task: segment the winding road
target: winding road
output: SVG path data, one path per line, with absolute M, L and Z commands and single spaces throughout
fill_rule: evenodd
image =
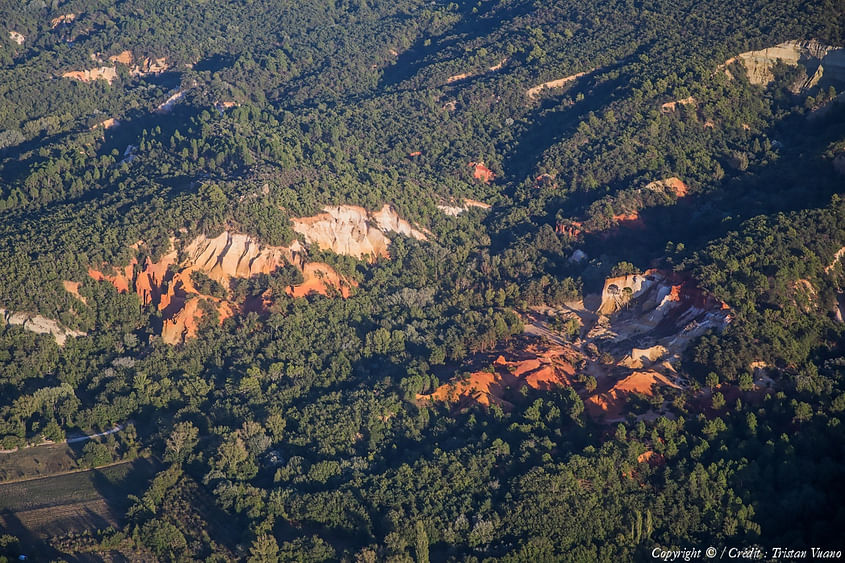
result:
M 113 428 L 109 430 L 102 432 L 94 434 L 74 437 L 69 437 L 65 440 L 68 444 L 81 442 L 96 438 L 103 437 L 123 430 L 124 426 L 119 424 Z

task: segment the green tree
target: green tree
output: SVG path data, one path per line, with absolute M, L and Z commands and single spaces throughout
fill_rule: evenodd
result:
M 166 442 L 165 453 L 165 459 L 169 461 L 177 463 L 183 461 L 191 452 L 197 443 L 198 429 L 190 422 L 180 422 L 175 425 L 169 437 Z
M 279 547 L 276 540 L 272 535 L 266 534 L 262 534 L 254 540 L 250 549 L 250 554 L 247 560 L 250 563 L 276 563 L 279 559 Z
M 429 540 L 423 521 L 417 520 L 415 524 L 415 551 L 417 563 L 429 563 Z

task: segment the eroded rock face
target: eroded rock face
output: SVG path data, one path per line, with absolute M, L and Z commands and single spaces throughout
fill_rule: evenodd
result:
M 68 78 L 84 82 L 91 82 L 100 79 L 106 80 L 110 85 L 117 77 L 117 72 L 115 67 L 102 66 L 97 68 L 87 70 L 66 72 L 62 75 L 64 78 Z
M 663 190 L 673 194 L 679 198 L 684 197 L 688 195 L 689 189 L 685 183 L 680 179 L 676 177 L 672 177 L 665 179 L 652 182 L 646 185 L 643 189 L 655 191 Z
M 558 79 L 545 82 L 528 89 L 525 94 L 531 99 L 534 99 L 545 90 L 549 89 L 560 88 L 571 82 L 572 82 L 588 73 L 586 72 L 582 72 Z
M 159 113 L 169 113 L 180 99 L 184 97 L 185 91 L 181 90 L 176 92 L 171 95 L 162 103 L 155 109 Z
M 574 385 L 591 417 L 609 422 L 624 420 L 624 407 L 633 395 L 654 396 L 659 389 L 679 388 L 686 384 L 675 371 L 675 366 L 692 340 L 711 329 L 721 330 L 731 321 L 730 310 L 725 304 L 703 293 L 691 278 L 677 273 L 653 270 L 641 274 L 606 279 L 601 303 L 595 312 L 585 308 L 582 302 L 570 304 L 553 314 L 565 320 L 578 319 L 578 337 L 563 338 L 543 316 L 550 313 L 526 313 L 523 317 L 528 337 L 507 348 L 490 369 L 473 373 L 469 378 L 452 380 L 429 395 L 419 395 L 418 399 L 450 402 L 459 407 L 475 404 L 509 406 L 507 399 L 514 391 L 525 386 L 541 390 L 559 386 Z
M 601 304 L 599 308 L 599 313 L 609 315 L 619 310 L 632 299 L 639 296 L 646 290 L 658 281 L 657 273 L 653 271 L 649 271 L 644 274 L 635 274 L 611 278 L 607 278 L 604 285 L 601 296 Z
M 797 86 L 795 90 L 805 90 L 813 87 L 825 76 L 840 81 L 845 80 L 845 49 L 822 44 L 814 40 L 809 41 L 788 41 L 766 49 L 742 53 L 727 61 L 722 67 L 730 78 L 730 71 L 727 66 L 736 61 L 741 62 L 745 68 L 751 83 L 765 86 L 775 79 L 771 71 L 776 62 L 782 62 L 791 66 L 803 66 L 807 72 L 807 79 Z
M 469 167 L 473 168 L 473 176 L 474 178 L 483 182 L 488 183 L 495 179 L 495 175 L 489 168 L 485 166 L 483 162 L 470 162 Z
M 833 259 L 830 264 L 824 268 L 825 273 L 830 273 L 835 267 L 839 262 L 845 254 L 845 247 L 841 247 L 834 255 Z
M 7 311 L 6 309 L 0 308 L 0 316 L 8 325 L 18 325 L 27 330 L 40 334 L 49 334 L 54 337 L 58 345 L 63 346 L 68 337 L 75 337 L 86 336 L 87 333 L 63 327 L 56 321 L 42 316 L 27 313 Z
M 274 246 L 262 244 L 249 235 L 225 231 L 214 237 L 201 235 L 188 242 L 179 252 L 177 239 L 171 239 L 171 250 L 154 263 L 148 256 L 141 265 L 135 257 L 124 267 L 91 267 L 88 272 L 91 279 L 110 282 L 121 293 L 135 292 L 145 306 L 156 306 L 164 318 L 162 336 L 165 342 L 177 344 L 195 336 L 205 315 L 214 312 L 221 322 L 237 313 L 252 311 L 266 311 L 276 298 L 269 289 L 260 295 L 236 301 L 229 289 L 233 279 L 246 279 L 262 274 L 273 275 L 279 268 L 292 267 L 301 271 L 303 282 L 284 288 L 284 293 L 297 299 L 311 294 L 349 296 L 356 283 L 340 275 L 329 264 L 307 261 L 305 248 L 296 240 L 289 246 Z M 426 233 L 400 217 L 392 206 L 386 205 L 374 213 L 357 206 L 330 206 L 321 215 L 293 220 L 296 231 L 304 235 L 307 241 L 324 249 L 357 257 L 386 257 L 390 241 L 384 233 L 398 233 L 420 240 L 426 240 Z M 201 292 L 209 283 L 196 283 L 191 274 L 199 272 L 221 285 L 206 290 L 211 296 Z M 67 281 L 64 288 L 78 296 L 78 283 Z M 140 241 L 131 247 L 141 252 L 146 245 Z
M 89 275 L 92 279 L 109 281 L 121 293 L 136 292 L 143 304 L 157 307 L 164 315 L 162 338 L 166 343 L 177 344 L 196 336 L 198 327 L 206 311 L 215 311 L 221 322 L 240 311 L 266 309 L 274 298 L 266 291 L 261 303 L 234 302 L 231 298 L 203 294 L 195 285 L 192 279 L 193 272 L 201 272 L 228 289 L 233 278 L 245 279 L 261 274 L 272 274 L 279 268 L 290 265 L 301 270 L 304 278 L 303 283 L 286 288 L 286 293 L 293 297 L 303 297 L 312 293 L 328 295 L 335 291 L 343 297 L 348 297 L 355 284 L 339 275 L 330 265 L 319 263 L 306 263 L 302 246 L 296 241 L 289 247 L 263 245 L 248 235 L 224 232 L 215 237 L 198 236 L 183 248 L 181 259 L 175 248 L 154 262 L 148 257 L 142 267 L 135 258 L 124 268 L 89 269 Z M 142 248 L 144 244 L 139 243 L 134 247 Z
M 189 339 L 197 336 L 199 324 L 205 314 L 201 306 L 204 302 L 215 310 L 219 317 L 219 323 L 233 315 L 232 305 L 224 301 L 206 296 L 191 296 L 185 300 L 183 304 L 171 318 L 165 319 L 162 328 L 162 338 L 165 343 L 173 345 L 182 343 Z
M 451 76 L 446 79 L 446 84 L 450 84 L 467 79 L 467 78 L 474 77 L 485 74 L 488 72 L 497 72 L 503 68 L 508 61 L 508 58 L 503 58 L 496 64 L 487 68 L 488 69 L 476 72 L 469 72 L 456 74 Z
M 162 57 L 153 59 L 146 57 L 133 66 L 134 57 L 131 51 L 125 50 L 118 54 L 107 57 L 110 62 L 129 66 L 129 74 L 132 76 L 143 76 L 160 74 L 172 68 L 172 65 L 167 61 L 166 57 Z
M 587 411 L 593 418 L 602 418 L 609 421 L 615 421 L 622 418 L 625 404 L 632 393 L 650 397 L 654 395 L 655 388 L 666 387 L 680 388 L 671 378 L 655 370 L 645 370 L 643 371 L 634 371 L 616 383 L 607 391 L 589 396 L 584 402 Z
M 125 293 L 129 292 L 131 283 L 134 277 L 134 268 L 137 262 L 134 258 L 127 266 L 122 269 L 112 268 L 104 273 L 91 267 L 88 271 L 89 276 L 97 281 L 107 280 L 120 292 Z
M 500 355 L 492 365 L 492 369 L 472 373 L 469 378 L 451 382 L 441 386 L 429 395 L 417 395 L 418 400 L 444 401 L 455 404 L 459 408 L 474 403 L 486 406 L 493 404 L 509 409 L 513 405 L 503 398 L 507 391 L 515 391 L 526 386 L 536 389 L 549 390 L 555 387 L 572 385 L 575 369 L 573 365 L 579 354 L 563 346 L 543 347 L 532 346 L 513 354 L 509 354 L 510 359 L 506 359 L 504 355 Z
M 83 303 L 87 304 L 87 300 L 79 293 L 79 289 L 81 285 L 81 282 L 77 282 L 66 280 L 65 279 L 62 283 L 65 290 Z
M 57 17 L 51 20 L 51 29 L 54 29 L 60 25 L 65 24 L 69 24 L 76 19 L 76 14 L 72 13 L 68 13 Z
M 109 61 L 126 65 L 132 64 L 133 56 L 130 50 L 125 50 L 119 54 L 108 57 Z
M 121 124 L 117 119 L 113 118 L 107 118 L 101 122 L 93 125 L 91 128 L 93 130 L 101 127 L 107 130 L 117 127 Z
M 491 208 L 491 206 L 480 201 L 464 198 L 462 206 L 441 204 L 435 207 L 448 216 L 457 216 L 464 212 L 469 210 L 469 208 L 479 208 L 487 210 Z
M 370 212 L 361 207 L 348 205 L 341 206 L 326 206 L 323 213 L 310 217 L 292 219 L 294 231 L 303 235 L 307 243 L 316 245 L 323 250 L 330 250 L 336 253 L 361 258 L 370 258 L 389 257 L 388 248 L 390 240 L 385 234 L 393 232 L 419 240 L 427 240 L 426 234 L 401 218 L 392 206 L 386 204 L 378 212 Z
M 347 298 L 351 295 L 350 288 L 350 284 L 336 273 L 337 272 L 330 266 L 323 263 L 312 262 L 304 265 L 302 271 L 304 282 L 295 286 L 290 286 L 286 289 L 286 293 L 292 297 L 296 298 L 303 297 L 312 293 L 328 296 L 332 290 L 338 291 L 343 298 Z
M 296 242 L 290 247 L 277 247 L 261 244 L 248 235 L 225 232 L 211 239 L 201 234 L 185 247 L 184 251 L 187 261 L 195 268 L 207 274 L 210 278 L 227 286 L 230 278 L 246 278 L 263 273 L 268 274 L 287 264 L 295 265 L 301 268 L 303 260 L 300 254 L 303 248 Z
M 117 64 L 129 67 L 129 75 L 139 77 L 161 74 L 173 67 L 165 57 L 153 59 L 147 57 L 133 65 L 133 55 L 131 51 L 125 50 L 118 54 L 108 57 L 108 61 L 112 66 L 106 66 L 98 53 L 91 54 L 91 61 L 104 65 L 99 67 L 87 70 L 65 72 L 62 76 L 84 82 L 89 82 L 99 79 L 105 79 L 110 85 L 117 77 Z M 168 112 L 175 103 L 185 92 L 179 91 L 159 106 L 158 111 Z
M 665 103 L 661 105 L 661 111 L 664 113 L 671 113 L 675 111 L 678 106 L 693 105 L 697 103 L 695 97 L 689 96 L 691 97 L 686 98 Z
M 9 31 L 9 35 L 10 39 L 19 45 L 23 44 L 25 40 L 25 36 L 22 34 L 18 32 L 14 31 Z

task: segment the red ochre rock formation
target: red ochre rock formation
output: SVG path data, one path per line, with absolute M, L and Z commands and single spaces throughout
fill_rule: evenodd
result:
M 98 79 L 105 79 L 110 85 L 117 77 L 117 72 L 115 67 L 102 66 L 97 68 L 86 70 L 65 72 L 61 77 L 77 80 L 83 82 L 91 82 Z
M 611 219 L 620 226 L 631 228 L 645 228 L 645 225 L 636 211 L 632 213 L 625 213 L 614 215 Z
M 607 420 L 620 419 L 624 407 L 630 395 L 635 394 L 650 396 L 654 395 L 654 387 L 668 386 L 678 388 L 678 385 L 673 382 L 666 376 L 654 370 L 645 370 L 643 371 L 634 371 L 629 375 L 617 382 L 607 391 L 588 397 L 584 402 L 587 412 L 594 418 L 603 418 Z
M 344 299 L 350 295 L 350 291 L 356 284 L 339 275 L 331 266 L 321 263 L 305 263 L 302 246 L 296 241 L 289 247 L 263 245 L 247 235 L 224 232 L 212 239 L 201 234 L 184 247 L 181 262 L 177 250 L 172 250 L 154 262 L 147 256 L 142 268 L 134 257 L 124 268 L 106 267 L 101 269 L 89 268 L 89 276 L 97 281 L 106 280 L 122 293 L 135 292 L 144 304 L 155 306 L 164 314 L 162 337 L 165 342 L 175 344 L 196 336 L 197 327 L 203 315 L 201 303 L 205 302 L 216 309 L 221 322 L 244 308 L 256 311 L 256 303 L 238 304 L 225 299 L 201 294 L 190 279 L 193 272 L 202 272 L 228 289 L 232 278 L 248 278 L 260 274 L 272 274 L 276 269 L 290 264 L 302 271 L 304 279 L 302 284 L 289 287 L 286 292 L 290 297 L 303 297 L 312 293 L 328 295 L 333 287 Z M 258 309 L 271 302 L 272 296 L 264 295 Z
M 612 225 L 605 229 L 598 229 L 586 227 L 582 222 L 572 219 L 564 219 L 555 224 L 556 232 L 572 238 L 576 238 L 583 233 L 587 234 L 597 233 L 601 236 L 608 236 L 619 228 L 641 228 L 645 227 L 638 210 L 616 214 L 612 216 Z M 671 177 L 660 180 L 653 181 L 641 188 L 636 192 L 651 191 L 674 196 L 676 198 L 685 198 L 689 193 L 689 188 L 680 178 Z M 540 175 L 538 179 L 544 177 Z
M 578 356 L 568 349 L 560 346 L 544 348 L 531 347 L 521 352 L 511 361 L 500 355 L 491 367 L 493 371 L 478 371 L 470 374 L 468 378 L 454 381 L 442 385 L 429 395 L 417 395 L 418 400 L 430 400 L 456 403 L 459 408 L 475 403 L 486 406 L 496 404 L 508 409 L 512 405 L 503 398 L 506 392 L 515 391 L 525 386 L 542 390 L 549 390 L 555 387 L 571 385 L 574 373 L 573 360 Z
M 304 265 L 302 271 L 304 282 L 295 286 L 291 286 L 286 289 L 286 293 L 290 296 L 296 298 L 303 297 L 311 293 L 316 293 L 324 296 L 328 296 L 331 288 L 339 292 L 344 299 L 350 297 L 350 283 L 338 275 L 336 271 L 328 265 L 323 263 L 312 262 Z
M 663 455 L 652 450 L 649 450 L 639 455 L 637 459 L 638 463 L 647 463 L 652 466 L 659 466 L 665 464 L 665 459 Z
M 574 381 L 587 382 L 584 376 L 595 377 L 595 386 L 582 385 L 577 387 L 590 417 L 610 422 L 624 419 L 624 409 L 630 398 L 637 395 L 652 396 L 656 389 L 678 388 L 681 384 L 674 367 L 691 341 L 708 330 L 724 328 L 732 319 L 727 305 L 702 291 L 693 279 L 680 273 L 649 270 L 645 273 L 607 278 L 596 317 L 584 308 L 584 318 L 596 323 L 573 341 L 566 341 L 557 336 L 540 317 L 529 315 L 524 319 L 528 333 L 541 337 L 542 341 L 526 340 L 529 344 L 522 349 L 507 351 L 494 362 L 490 369 L 455 378 L 428 395 L 417 395 L 420 401 L 444 401 L 462 408 L 472 404 L 510 406 L 507 400 L 509 394 L 525 386 L 540 390 L 569 385 Z
M 134 268 L 137 264 L 137 260 L 133 258 L 128 265 L 121 270 L 117 268 L 113 267 L 110 273 L 104 273 L 98 270 L 89 267 L 88 275 L 97 281 L 105 280 L 111 283 L 121 293 L 125 293 L 129 292 L 131 282 L 134 278 Z
M 473 168 L 473 177 L 485 183 L 489 183 L 490 181 L 494 180 L 495 176 L 493 172 L 482 162 L 470 162 L 468 167 Z
M 222 322 L 233 315 L 232 305 L 227 302 L 208 296 L 192 296 L 186 300 L 181 308 L 176 312 L 172 318 L 165 319 L 162 329 L 162 340 L 169 344 L 178 344 L 196 336 L 199 323 L 204 313 L 200 305 L 204 301 L 214 306 Z
M 578 221 L 569 221 L 565 223 L 560 223 L 556 224 L 555 229 L 556 233 L 565 235 L 570 238 L 577 238 L 583 231 L 583 224 Z
M 647 190 L 658 191 L 662 189 L 674 194 L 676 197 L 681 198 L 688 195 L 689 190 L 685 183 L 680 179 L 676 177 L 671 177 L 665 179 L 652 182 L 648 184 L 643 188 Z

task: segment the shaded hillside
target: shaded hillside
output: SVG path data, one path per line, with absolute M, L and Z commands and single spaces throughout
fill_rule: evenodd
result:
M 845 390 L 845 275 L 843 271 L 845 150 L 842 57 L 845 3 L 831 2 L 490 0 L 486 2 L 282 1 L 206 2 L 70 0 L 48 4 L 0 2 L 0 454 L 38 458 L 45 442 L 101 433 L 71 453 L 79 470 L 151 454 L 163 467 L 138 495 L 121 499 L 110 530 L 80 524 L 87 534 L 63 536 L 49 525 L 0 538 L 0 559 L 36 551 L 70 559 L 312 561 L 638 560 L 667 545 L 841 547 Z

